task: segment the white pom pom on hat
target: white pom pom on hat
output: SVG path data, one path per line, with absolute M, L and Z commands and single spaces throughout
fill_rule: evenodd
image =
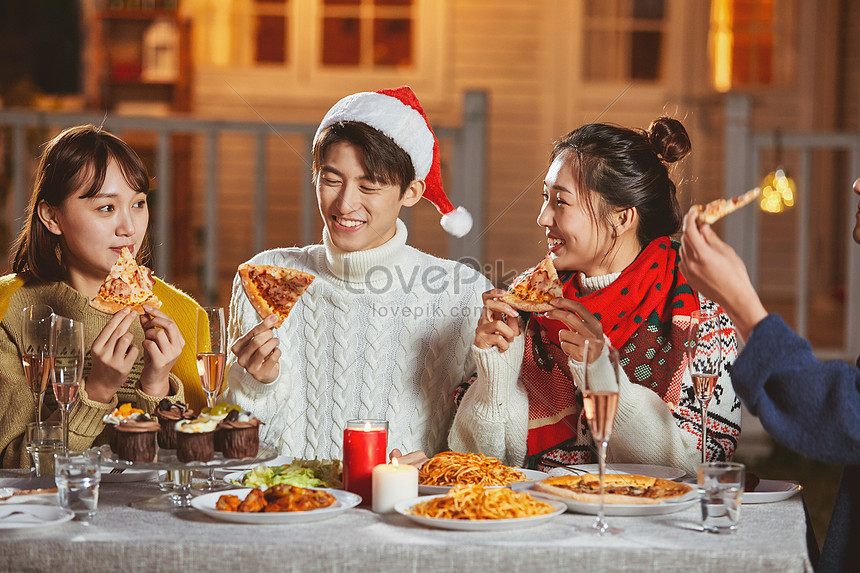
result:
M 473 222 L 471 215 L 463 206 L 454 208 L 445 193 L 442 184 L 438 141 L 414 92 L 408 85 L 396 88 L 352 94 L 340 100 L 327 112 L 314 136 L 314 144 L 325 129 L 335 123 L 352 121 L 364 123 L 380 131 L 389 137 L 408 154 L 413 164 L 416 178 L 425 181 L 424 198 L 430 201 L 442 215 L 441 225 L 450 234 L 460 238 L 471 230 Z

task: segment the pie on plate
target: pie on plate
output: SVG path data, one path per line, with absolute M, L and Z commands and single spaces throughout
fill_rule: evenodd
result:
M 101 285 L 97 296 L 90 301 L 91 306 L 105 313 L 114 314 L 124 308 L 129 308 L 138 314 L 146 314 L 143 305 L 159 308 L 161 303 L 152 290 L 155 283 L 152 272 L 149 268 L 138 264 L 127 247 L 123 247 L 120 256 L 109 272 L 109 274 Z
M 280 327 L 301 296 L 315 279 L 314 275 L 290 268 L 259 264 L 244 263 L 238 267 L 238 273 L 244 290 L 250 302 L 263 320 L 273 314 L 279 317 L 275 327 Z
M 560 280 L 553 264 L 551 255 L 547 254 L 545 258 L 536 266 L 514 280 L 508 292 L 499 299 L 517 309 L 528 312 L 546 312 L 555 309 L 548 301 L 563 296 L 563 285 Z

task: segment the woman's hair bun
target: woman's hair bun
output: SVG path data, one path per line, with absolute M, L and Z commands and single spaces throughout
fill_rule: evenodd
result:
M 663 116 L 654 120 L 650 126 L 647 133 L 649 141 L 656 154 L 664 161 L 668 163 L 673 163 L 682 159 L 688 155 L 691 149 L 691 143 L 687 132 L 682 123 L 675 119 Z

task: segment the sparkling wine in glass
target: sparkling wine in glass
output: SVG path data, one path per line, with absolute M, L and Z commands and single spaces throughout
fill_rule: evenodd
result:
M 702 455 L 702 463 L 707 462 L 707 435 L 708 405 L 719 377 L 722 358 L 722 347 L 720 333 L 719 315 L 715 311 L 705 310 L 696 310 L 691 313 L 690 323 L 687 337 L 687 359 L 689 371 L 694 384 L 695 396 L 701 407 L 702 433 L 701 447 Z
M 50 344 L 53 311 L 51 307 L 43 304 L 35 304 L 24 308 L 22 320 L 22 363 L 25 375 L 34 398 L 35 418 L 36 423 L 41 422 L 41 413 L 44 395 L 51 375 L 53 361 Z
M 196 345 L 197 365 L 202 387 L 206 395 L 209 408 L 214 407 L 216 398 L 222 386 L 226 362 L 226 326 L 224 309 L 220 307 L 201 307 L 197 312 Z M 210 470 L 205 489 L 211 491 L 219 488 L 214 475 L 214 470 Z
M 82 322 L 53 314 L 51 334 L 51 346 L 53 354 L 53 374 L 52 385 L 55 396 L 61 410 L 63 431 L 63 445 L 66 452 L 68 450 L 69 416 L 80 386 L 83 372 L 84 360 L 84 328 Z
M 597 449 L 599 473 L 599 502 L 598 515 L 592 526 L 600 535 L 621 531 L 616 528 L 610 528 L 604 517 L 604 484 L 606 453 L 614 422 L 619 398 L 618 370 L 619 366 L 618 352 L 607 344 L 608 362 L 599 357 L 593 363 L 589 363 L 589 347 L 594 348 L 598 343 L 586 339 L 584 343 L 583 397 L 585 415 Z
M 205 307 L 198 310 L 196 347 L 198 372 L 202 386 L 207 398 L 207 404 L 211 409 L 215 404 L 215 400 L 221 387 L 226 364 L 226 330 L 224 309 L 220 307 Z

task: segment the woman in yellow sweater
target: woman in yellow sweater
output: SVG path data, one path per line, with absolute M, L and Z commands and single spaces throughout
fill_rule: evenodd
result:
M 154 292 L 163 303 L 161 309 L 147 307 L 144 316 L 123 310 L 112 316 L 88 306 L 124 246 L 139 258 L 147 243 L 149 177 L 142 162 L 132 149 L 119 138 L 93 126 L 79 126 L 65 130 L 45 145 L 23 227 L 10 253 L 13 274 L 0 278 L 0 459 L 3 467 L 26 467 L 28 463 L 22 439 L 27 422 L 34 420 L 34 405 L 21 361 L 22 310 L 36 303 L 49 305 L 56 314 L 84 322 L 86 355 L 82 386 L 70 416 L 69 448 L 79 450 L 101 442 L 102 417 L 124 401 L 151 413 L 163 398 L 189 402 L 197 410 L 205 403 L 195 365 L 194 338 L 197 302 L 157 278 Z M 57 416 L 56 401 L 49 390 L 43 416 Z

